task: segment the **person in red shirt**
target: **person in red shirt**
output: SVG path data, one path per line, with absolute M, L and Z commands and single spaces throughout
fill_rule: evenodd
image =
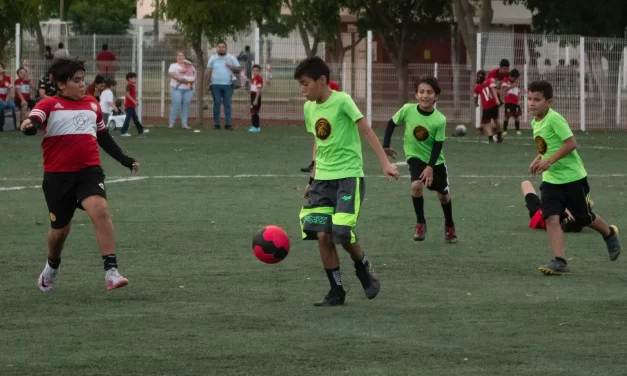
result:
M 10 77 L 6 73 L 4 64 L 0 63 L 0 131 L 2 131 L 5 123 L 5 118 L 4 114 L 5 110 L 15 110 L 15 104 L 13 100 L 11 100 L 11 90 L 12 86 Z
M 503 80 L 509 76 L 509 72 L 510 64 L 508 59 L 502 59 L 499 64 L 499 68 L 494 69 L 489 72 L 486 79 L 490 81 L 496 85 L 491 89 L 494 96 L 499 101 L 499 106 L 503 104 L 503 102 L 500 97 L 500 94 L 498 90 L 501 86 Z
M 251 70 L 252 78 L 250 84 L 250 92 L 251 108 L 250 110 L 252 126 L 249 130 L 249 132 L 256 133 L 260 133 L 260 122 L 259 113 L 261 105 L 261 93 L 263 86 L 263 80 L 260 74 L 260 66 L 257 64 L 253 65 Z
M 482 111 L 481 124 L 485 133 L 488 137 L 490 143 L 494 142 L 493 135 L 493 130 L 496 130 L 497 142 L 500 144 L 503 140 L 500 123 L 499 122 L 499 104 L 496 98 L 493 94 L 492 88 L 495 88 L 495 83 L 491 80 L 486 79 L 485 71 L 481 70 L 477 72 L 476 83 L 474 90 L 475 103 L 478 107 L 478 99 L 480 96 Z
M 116 55 L 112 52 L 108 50 L 108 45 L 103 43 L 102 47 L 102 51 L 97 55 L 96 60 L 96 64 L 100 75 L 104 76 L 105 79 L 114 79 L 115 74 L 117 70 L 117 60 Z
M 534 229 L 541 229 L 546 230 L 546 224 L 541 209 L 541 200 L 530 181 L 523 181 L 521 185 L 522 194 L 525 200 L 526 206 L 529 212 L 529 228 Z M 577 224 L 574 218 L 567 207 L 561 218 L 561 226 L 564 232 L 581 232 L 583 228 L 581 225 Z M 594 208 L 594 202 L 590 199 L 590 207 Z
M 137 99 L 137 91 L 136 86 L 137 78 L 137 74 L 133 72 L 129 72 L 126 76 L 127 82 L 125 99 L 124 104 L 126 115 L 120 134 L 122 136 L 131 136 L 128 132 L 131 120 L 133 120 L 139 135 L 150 132 L 148 131 L 150 130 L 144 129 L 136 113 Z
M 517 135 L 521 135 L 520 128 L 520 117 L 522 113 L 520 105 L 520 95 L 523 94 L 518 85 L 518 80 L 520 75 L 518 69 L 513 69 L 510 73 L 510 75 L 503 80 L 502 87 L 503 97 L 504 95 L 505 109 L 504 129 L 503 136 L 507 135 L 507 130 L 510 118 L 514 118 L 516 133 Z
M 104 76 L 100 75 L 96 75 L 93 82 L 87 86 L 85 94 L 88 95 L 93 96 L 98 101 L 100 101 L 100 93 L 105 90 L 106 84 L 106 80 Z
M 83 61 L 66 58 L 59 58 L 54 60 L 50 68 L 55 82 L 60 90 L 60 94 L 42 99 L 35 107 L 21 125 L 21 130 L 27 135 L 36 135 L 37 126 L 41 126 L 44 134 L 42 143 L 44 176 L 42 186 L 48 208 L 51 227 L 48 234 L 48 255 L 46 264 L 38 280 L 39 290 L 46 292 L 52 290 L 59 270 L 63 248 L 70 231 L 71 221 L 77 207 L 86 211 L 94 226 L 99 249 L 103 260 L 105 273 L 105 285 L 108 290 L 127 286 L 129 280 L 119 275 L 115 247 L 115 235 L 106 199 L 105 178 L 101 165 L 99 147 L 135 174 L 140 166 L 136 160 L 124 154 L 109 133 L 104 123 L 101 109 L 98 102 L 92 96 L 85 96 L 85 69 Z
M 28 77 L 28 72 L 24 67 L 20 67 L 17 71 L 18 79 L 15 80 L 14 88 L 15 94 L 15 103 L 16 107 L 20 109 L 20 119 L 26 119 L 28 109 L 32 110 L 36 103 L 31 97 L 31 83 Z

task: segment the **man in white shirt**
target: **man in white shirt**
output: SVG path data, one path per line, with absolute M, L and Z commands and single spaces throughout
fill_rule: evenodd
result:
M 208 82 L 213 98 L 213 107 L 214 129 L 220 129 L 220 113 L 221 105 L 224 104 L 225 122 L 225 129 L 232 130 L 231 121 L 231 102 L 234 89 L 232 83 L 232 74 L 239 75 L 241 68 L 237 59 L 233 56 L 227 54 L 227 46 L 225 42 L 220 42 L 217 47 L 217 55 L 212 55 L 208 62 L 207 69 L 205 76 L 205 81 Z

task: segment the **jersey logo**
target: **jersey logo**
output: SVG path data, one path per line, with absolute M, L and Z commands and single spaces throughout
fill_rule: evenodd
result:
M 416 126 L 418 127 L 414 128 L 413 134 L 416 139 L 421 142 L 422 142 L 428 139 L 429 135 L 429 133 L 427 129 L 423 126 Z
M 61 103 L 55 103 L 57 104 L 53 107 L 56 109 L 57 108 L 62 109 L 64 108 Z
M 547 150 L 547 145 L 545 141 L 542 137 L 538 136 L 537 135 L 534 139 L 538 152 L 542 155 L 546 154 Z
M 352 195 L 350 196 L 342 196 L 342 200 L 344 201 L 348 201 L 351 200 L 352 196 Z
M 323 118 L 321 118 L 317 120 L 315 124 L 315 128 L 316 136 L 320 139 L 324 141 L 330 137 L 332 130 L 331 124 L 329 123 L 327 119 Z
M 95 113 L 97 110 L 97 105 L 95 103 L 91 103 L 91 107 Z
M 105 189 L 104 183 L 99 183 L 98 185 L 102 190 L 106 190 Z
M 55 213 L 54 215 L 51 211 L 49 214 L 49 215 L 51 222 L 55 222 L 56 220 L 56 218 Z
M 86 115 L 82 114 L 77 114 L 79 115 L 74 116 L 73 120 L 74 124 L 81 128 L 85 127 L 89 121 L 88 117 Z

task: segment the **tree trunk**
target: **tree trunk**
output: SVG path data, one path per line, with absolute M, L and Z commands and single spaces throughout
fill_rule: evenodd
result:
M 398 108 L 400 108 L 407 103 L 409 86 L 408 88 L 408 64 L 402 58 L 398 59 L 395 59 L 394 64 L 396 68 L 399 95 L 398 100 Z
M 480 27 L 479 32 L 487 36 L 489 32 L 493 18 L 494 12 L 492 8 L 492 0 L 483 0 L 482 3 L 480 19 L 480 24 L 479 22 Z M 482 43 L 482 51 L 480 51 L 482 57 L 481 61 L 485 63 L 485 58 L 487 50 L 487 43 Z M 488 40 L 487 38 L 484 40 Z
M 477 39 L 476 30 L 473 19 L 474 13 L 472 6 L 469 4 L 468 0 L 453 0 L 453 9 L 455 17 L 458 23 L 459 30 L 467 50 L 467 56 L 469 60 L 471 72 L 469 80 L 468 105 L 470 108 L 474 108 L 473 89 L 475 85 L 475 72 L 482 67 L 477 67 L 476 61 L 477 55 Z
M 154 0 L 154 4 L 155 8 L 153 14 L 153 36 L 155 44 L 156 46 L 159 42 L 159 31 L 161 12 L 161 1 L 159 0 Z
M 192 46 L 195 53 L 198 64 L 196 84 L 197 106 L 197 125 L 202 128 L 204 121 L 204 113 L 203 109 L 204 103 L 204 95 L 205 91 L 204 84 L 205 68 L 206 64 L 204 60 L 204 54 L 202 46 L 202 37 L 200 33 L 198 38 Z
M 306 56 L 309 57 L 313 56 L 312 51 L 312 49 L 309 42 L 309 35 L 306 30 L 302 25 L 298 25 L 299 34 L 301 38 L 305 52 Z

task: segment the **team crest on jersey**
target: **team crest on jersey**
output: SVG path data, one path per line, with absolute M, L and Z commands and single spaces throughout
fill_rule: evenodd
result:
M 73 120 L 74 124 L 80 128 L 82 128 L 86 127 L 89 122 L 89 118 L 85 115 L 81 113 L 77 114 L 79 115 L 74 116 Z
M 97 105 L 95 103 L 91 103 L 91 107 L 95 113 L 97 110 Z
M 423 126 L 416 126 L 418 127 L 414 128 L 413 134 L 416 139 L 421 142 L 422 142 L 428 139 L 429 135 L 429 131 Z
M 319 139 L 324 140 L 328 139 L 331 134 L 332 130 L 331 124 L 329 123 L 327 119 L 323 118 L 321 118 L 316 121 L 315 125 L 315 129 L 316 135 Z
M 542 155 L 544 155 L 547 151 L 547 145 L 545 141 L 542 137 L 538 136 L 537 135 L 534 139 L 538 152 Z

